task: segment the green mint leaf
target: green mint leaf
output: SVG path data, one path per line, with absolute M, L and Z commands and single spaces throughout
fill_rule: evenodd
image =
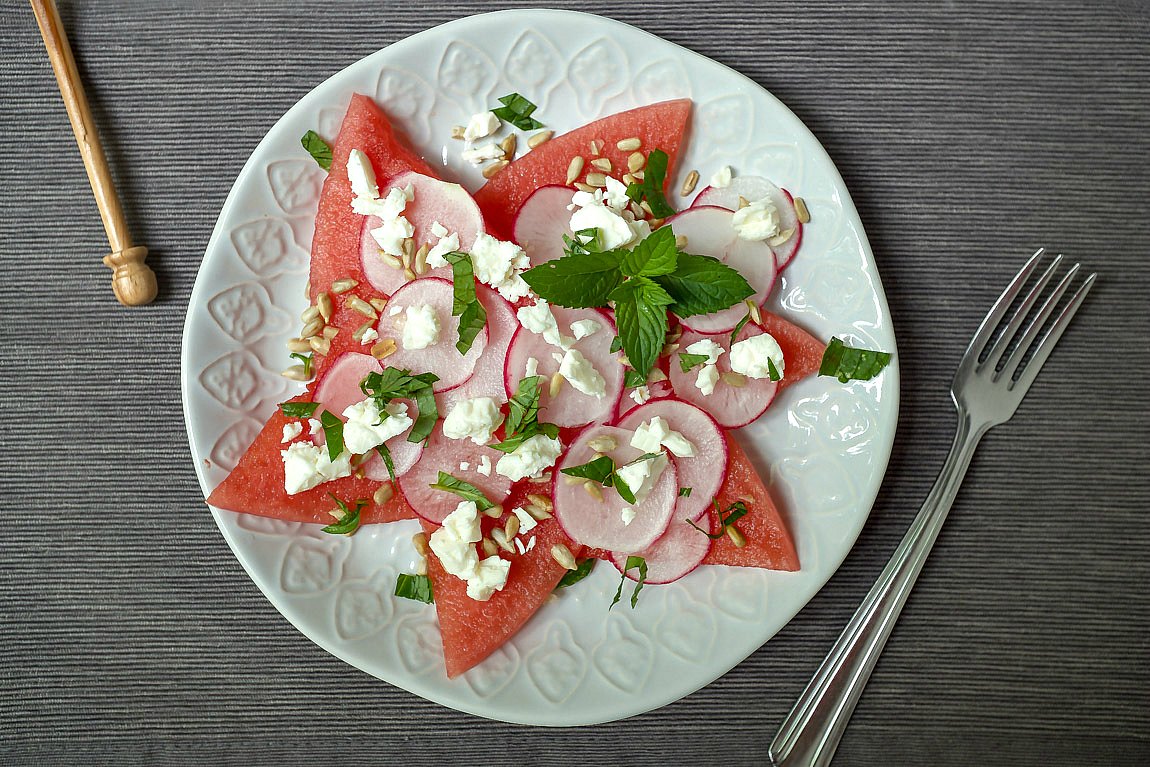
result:
M 486 324 L 486 312 L 477 295 L 475 283 L 473 263 L 467 253 L 455 252 L 444 256 L 452 264 L 453 284 L 453 297 L 452 316 L 459 316 L 458 331 L 459 338 L 456 347 L 461 355 L 466 355 L 471 348 L 475 339 Z
M 518 93 L 511 93 L 506 96 L 500 97 L 499 100 L 503 106 L 491 110 L 498 118 L 510 123 L 520 130 L 533 130 L 543 127 L 543 123 L 531 117 L 537 106 Z
M 609 350 L 610 353 L 616 353 L 622 349 L 622 339 L 617 335 L 613 337 Z
M 680 487 L 678 493 L 678 497 L 689 497 L 692 492 L 692 487 Z
M 647 377 L 635 370 L 630 370 L 630 369 L 625 372 L 624 383 L 625 388 L 633 388 L 646 385 Z
M 637 569 L 639 577 L 631 597 L 631 607 L 635 608 L 637 604 L 639 594 L 646 580 L 648 569 L 644 557 L 632 555 L 627 558 L 618 589 L 610 606 L 609 609 L 613 607 L 621 598 L 623 586 L 626 579 L 626 573 L 633 569 Z
M 389 449 L 386 445 L 381 443 L 374 448 L 383 461 L 388 472 L 390 480 L 394 486 L 397 482 L 397 480 L 393 458 Z
M 777 381 L 781 380 L 782 376 L 779 372 L 772 359 L 768 357 L 767 365 L 768 363 L 768 373 L 771 381 Z
M 575 570 L 567 571 L 559 581 L 555 590 L 571 586 L 587 577 L 593 570 L 598 559 L 592 558 L 588 558 L 579 562 Z
M 682 352 L 679 355 L 679 361 L 682 373 L 688 373 L 694 368 L 707 362 L 710 356 L 703 354 L 697 354 Z
M 542 434 L 552 439 L 557 439 L 559 434 L 559 427 L 551 423 L 534 423 L 527 430 L 516 434 L 498 443 L 492 444 L 491 447 L 505 453 L 512 453 L 525 442 L 535 436 Z
M 289 357 L 299 360 L 303 366 L 305 376 L 311 377 L 313 367 L 313 355 L 310 354 L 306 355 L 299 353 L 290 353 Z
M 414 400 L 418 412 L 407 440 L 413 443 L 421 442 L 429 437 L 439 416 L 432 385 L 440 379 L 432 373 L 413 375 L 409 370 L 387 367 L 380 373 L 369 373 L 360 383 L 361 392 L 375 400 L 378 408 L 383 413 L 385 407 L 392 399 L 409 398 Z
M 589 308 L 605 306 L 611 293 L 623 282 L 623 276 L 619 269 L 622 254 L 618 251 L 590 252 L 568 255 L 539 265 L 525 271 L 521 275 L 535 293 L 552 304 L 569 308 Z
M 437 402 L 430 384 L 415 393 L 413 398 L 418 412 L 406 441 L 413 443 L 423 442 L 430 436 L 438 417 Z
M 628 503 L 632 504 L 636 503 L 636 498 L 634 494 L 625 482 L 616 474 L 612 473 L 610 479 L 613 486 L 620 496 Z
M 537 375 L 522 378 L 519 382 L 516 393 L 508 402 L 509 413 L 506 425 L 506 434 L 511 435 L 518 434 L 524 431 L 526 426 L 537 422 L 540 400 L 542 381 L 542 377 Z
M 726 529 L 731 526 L 748 513 L 745 503 L 741 501 L 733 502 L 725 511 L 721 511 L 717 499 L 713 504 L 720 526 L 717 533 L 709 533 L 690 520 L 685 521 L 712 540 L 718 540 L 726 534 Z
M 736 270 L 712 257 L 679 252 L 675 273 L 654 278 L 675 299 L 669 310 L 680 317 L 687 317 L 715 312 L 728 308 L 753 295 L 754 291 L 743 276 Z
M 748 312 L 736 325 L 731 332 L 729 339 L 729 345 L 733 347 L 739 335 L 751 318 L 749 310 Z
M 319 406 L 319 403 L 313 402 L 285 402 L 280 404 L 280 409 L 284 416 L 291 418 L 307 418 L 311 417 Z
M 839 338 L 833 337 L 825 350 L 819 372 L 819 376 L 834 376 L 844 383 L 853 380 L 870 380 L 879 374 L 890 362 L 893 356 L 889 353 L 846 346 Z
M 671 296 L 650 278 L 640 276 L 628 280 L 611 293 L 610 298 L 615 302 L 616 322 L 623 349 L 632 367 L 646 379 L 655 363 L 664 344 L 667 331 L 667 305 L 673 303 Z
M 659 218 L 664 218 L 676 214 L 674 208 L 667 202 L 664 190 L 666 176 L 669 160 L 668 155 L 660 149 L 654 149 L 649 153 L 644 170 L 644 177 L 641 184 L 634 184 L 628 187 L 627 194 L 634 202 L 639 202 L 642 197 L 646 199 L 653 215 Z M 633 192 L 632 187 L 636 187 Z
M 322 528 L 322 532 L 335 535 L 352 535 L 358 530 L 360 523 L 360 512 L 368 503 L 363 500 L 356 500 L 354 508 L 349 509 L 347 504 L 342 501 L 333 494 L 328 495 L 337 503 L 339 519 L 335 522 Z
M 397 578 L 394 594 L 399 597 L 430 604 L 434 603 L 431 579 L 426 575 L 416 575 L 404 573 L 400 573 Z
M 625 251 L 620 266 L 622 273 L 628 276 L 657 276 L 671 274 L 676 270 L 678 253 L 675 235 L 670 227 L 663 227 L 654 231 L 640 242 L 631 251 Z
M 605 486 L 609 486 L 613 481 L 615 465 L 612 459 L 608 456 L 601 456 L 584 464 L 561 469 L 564 475 L 591 480 Z
M 331 146 L 313 130 L 309 130 L 301 137 L 301 144 L 317 163 L 322 168 L 326 171 L 330 170 L 333 160 L 333 155 Z
M 343 430 L 344 424 L 342 420 L 330 412 L 325 410 L 320 414 L 320 420 L 325 437 L 330 462 L 334 461 L 344 451 Z
M 633 182 L 627 186 L 626 193 L 631 200 L 637 204 L 642 201 L 644 192 L 643 185 L 637 182 Z
M 444 472 L 439 471 L 436 483 L 429 484 L 431 488 L 455 494 L 465 500 L 474 502 L 478 510 L 483 511 L 491 508 L 495 505 L 485 496 L 483 492 L 473 485 Z

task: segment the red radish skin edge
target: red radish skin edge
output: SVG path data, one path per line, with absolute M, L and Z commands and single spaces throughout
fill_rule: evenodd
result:
M 703 531 L 689 525 L 686 521 L 677 517 L 672 519 L 663 535 L 647 549 L 636 555 L 643 557 L 649 570 L 645 585 L 664 585 L 675 581 L 693 572 L 700 567 L 711 550 L 712 541 Z M 629 555 L 611 552 L 611 562 L 622 575 L 633 581 L 638 581 L 637 569 L 624 570 Z M 712 515 L 706 513 L 701 524 L 698 519 L 694 521 L 709 534 L 714 532 L 714 520 Z

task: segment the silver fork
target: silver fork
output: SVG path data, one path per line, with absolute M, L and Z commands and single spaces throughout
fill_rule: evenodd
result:
M 1062 255 L 1056 256 L 1028 292 L 1000 334 L 995 333 L 1026 284 L 1045 259 L 1042 248 L 1027 261 L 985 317 L 960 362 L 950 391 L 958 413 L 958 429 L 948 457 L 922 508 L 887 565 L 783 723 L 768 750 L 773 767 L 825 767 L 829 765 L 856 704 L 946 518 L 979 441 L 989 429 L 1010 419 L 1092 286 L 1096 274 L 1086 277 L 1048 330 L 1039 339 L 1039 335 L 1078 273 L 1078 263 L 1071 267 L 1040 306 L 1039 300 L 1061 265 Z M 1033 354 L 1025 354 L 1033 344 Z

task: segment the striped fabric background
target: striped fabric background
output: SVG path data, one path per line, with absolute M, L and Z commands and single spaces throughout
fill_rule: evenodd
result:
M 1150 762 L 1150 431 L 1145 382 L 1150 366 L 1150 11 L 1140 2 L 939 2 L 913 8 L 878 2 L 559 3 L 619 18 L 717 59 L 752 77 L 787 103 L 823 141 L 852 190 L 883 273 L 898 333 L 904 382 L 900 431 L 889 473 L 867 528 L 837 577 L 777 638 L 715 684 L 659 712 L 590 729 L 553 731 L 498 724 L 445 710 L 375 680 L 323 653 L 282 619 L 242 572 L 203 506 L 186 445 L 178 382 L 180 331 L 196 269 L 223 199 L 245 158 L 275 119 L 322 78 L 382 46 L 445 20 L 505 5 L 214 0 L 60 2 L 138 237 L 150 247 L 163 294 L 152 307 L 124 311 L 110 297 L 102 230 L 31 12 L 22 1 L 0 0 L 0 515 L 0 765 L 285 765 L 479 764 L 761 765 L 777 725 L 883 565 L 927 492 L 949 446 L 954 421 L 946 388 L 963 347 L 1000 287 L 1037 245 L 1063 251 L 1101 274 L 1091 298 L 1015 419 L 984 441 L 957 505 L 844 739 L 837 765 L 1141 765 Z

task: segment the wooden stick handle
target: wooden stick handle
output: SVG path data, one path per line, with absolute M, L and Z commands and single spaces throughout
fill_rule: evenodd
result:
M 104 258 L 104 263 L 113 269 L 113 289 L 118 300 L 124 305 L 133 306 L 150 303 L 158 293 L 155 275 L 144 262 L 147 252 L 145 246 L 133 246 L 123 213 L 67 38 L 54 0 L 31 0 L 31 5 L 39 26 L 67 111 L 106 232 L 112 253 Z

